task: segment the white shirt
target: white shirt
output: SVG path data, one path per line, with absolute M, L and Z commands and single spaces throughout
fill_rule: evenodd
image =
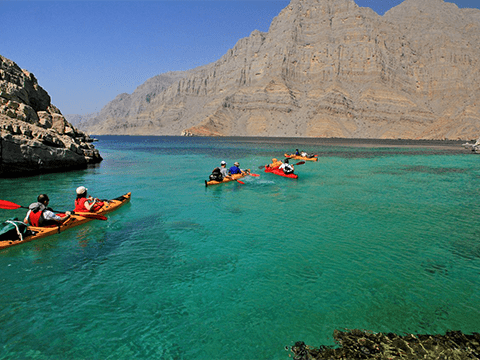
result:
M 283 163 L 279 168 L 285 171 L 289 172 L 293 171 L 293 167 L 289 164 Z

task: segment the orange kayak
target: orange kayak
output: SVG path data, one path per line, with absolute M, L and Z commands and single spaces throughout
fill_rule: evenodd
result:
M 205 179 L 205 186 L 215 185 L 225 183 L 232 181 L 235 181 L 249 175 L 250 171 L 250 169 L 248 169 L 242 174 L 234 174 L 227 178 L 224 178 L 221 182 L 213 180 L 209 181 L 206 181 Z
M 283 155 L 287 158 L 300 160 L 313 161 L 318 161 L 318 158 L 316 157 L 305 157 L 299 156 L 292 154 L 285 154 Z
M 63 232 L 63 231 L 96 219 L 94 215 L 105 215 L 117 209 L 126 203 L 130 201 L 131 194 L 130 192 L 113 200 L 104 201 L 103 207 L 98 211 L 94 213 L 85 213 L 75 212 L 70 218 L 60 225 L 56 226 L 39 227 L 29 226 L 28 229 L 33 232 L 33 235 L 24 237 L 23 240 L 8 240 L 0 241 L 0 249 L 2 249 L 16 245 L 21 244 Z

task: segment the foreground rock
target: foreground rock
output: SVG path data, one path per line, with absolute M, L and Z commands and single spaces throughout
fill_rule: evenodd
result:
M 311 348 L 300 341 L 292 347 L 293 356 L 294 360 L 339 359 L 349 360 L 362 359 L 409 359 L 413 360 L 422 359 L 462 360 L 467 359 L 480 359 L 480 334 L 476 333 L 469 335 L 464 334 L 460 331 L 454 331 L 448 332 L 444 335 L 416 335 L 410 334 L 402 336 L 391 333 L 372 333 L 355 330 L 344 332 L 334 330 L 334 339 L 341 346 L 337 348 L 322 346 L 318 348 Z
M 121 94 L 101 111 L 97 118 L 83 124 L 81 128 L 96 134 L 137 134 L 152 135 L 322 137 L 396 139 L 436 139 L 469 140 L 480 135 L 480 90 L 478 86 L 480 71 L 480 9 L 460 9 L 454 4 L 439 0 L 407 0 L 381 16 L 369 8 L 358 7 L 353 0 L 291 0 L 290 4 L 273 20 L 268 32 L 253 31 L 249 37 L 239 40 L 236 45 L 217 61 L 184 73 L 174 73 L 150 79 L 131 94 Z
M 51 99 L 47 92 L 39 86 L 34 75 L 22 69 L 12 61 L 0 55 L 0 177 L 10 177 L 85 168 L 90 164 L 99 163 L 102 159 L 99 153 L 91 143 L 92 139 L 88 135 L 77 129 L 65 119 L 57 107 L 51 104 Z

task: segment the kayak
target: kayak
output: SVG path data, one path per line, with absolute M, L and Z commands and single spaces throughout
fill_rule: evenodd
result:
M 111 200 L 104 201 L 104 205 L 96 212 L 90 212 L 86 213 L 80 212 L 76 212 L 69 217 L 65 222 L 59 225 L 54 225 L 43 227 L 28 226 L 28 229 L 34 234 L 25 237 L 21 240 L 8 240 L 0 241 L 0 249 L 2 249 L 27 242 L 39 239 L 59 233 L 71 228 L 99 218 L 117 209 L 126 203 L 130 201 L 131 193 L 129 193 Z M 59 216 L 65 216 L 65 214 L 59 214 Z
M 270 173 L 289 178 L 297 179 L 298 177 L 299 176 L 293 173 L 289 174 L 285 174 L 283 170 L 282 170 L 277 167 L 275 168 L 271 168 L 267 166 L 265 166 L 265 172 Z
M 232 181 L 235 181 L 248 175 L 249 175 L 250 169 L 247 169 L 245 174 L 236 174 L 232 175 L 228 178 L 224 178 L 221 182 L 213 180 L 209 181 L 205 180 L 205 186 L 215 185 L 225 183 Z
M 318 158 L 316 157 L 305 157 L 299 156 L 292 154 L 285 154 L 283 155 L 287 158 L 299 160 L 316 161 L 318 161 Z

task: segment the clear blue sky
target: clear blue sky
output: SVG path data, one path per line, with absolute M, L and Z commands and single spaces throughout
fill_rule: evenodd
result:
M 240 38 L 249 36 L 253 30 L 268 31 L 271 22 L 290 1 L 268 0 L 253 0 L 133 1 L 44 1 L 0 0 L 1 27 L 0 32 L 0 54 L 14 61 L 22 68 L 34 73 L 39 83 L 50 95 L 53 103 L 65 114 L 84 114 L 98 111 L 120 93 L 131 93 L 149 78 L 168 71 L 185 70 L 216 61 L 235 45 Z M 356 0 L 357 5 L 371 8 L 381 15 L 392 7 L 400 4 L 403 0 Z M 480 8 L 480 0 L 449 0 L 460 7 Z

